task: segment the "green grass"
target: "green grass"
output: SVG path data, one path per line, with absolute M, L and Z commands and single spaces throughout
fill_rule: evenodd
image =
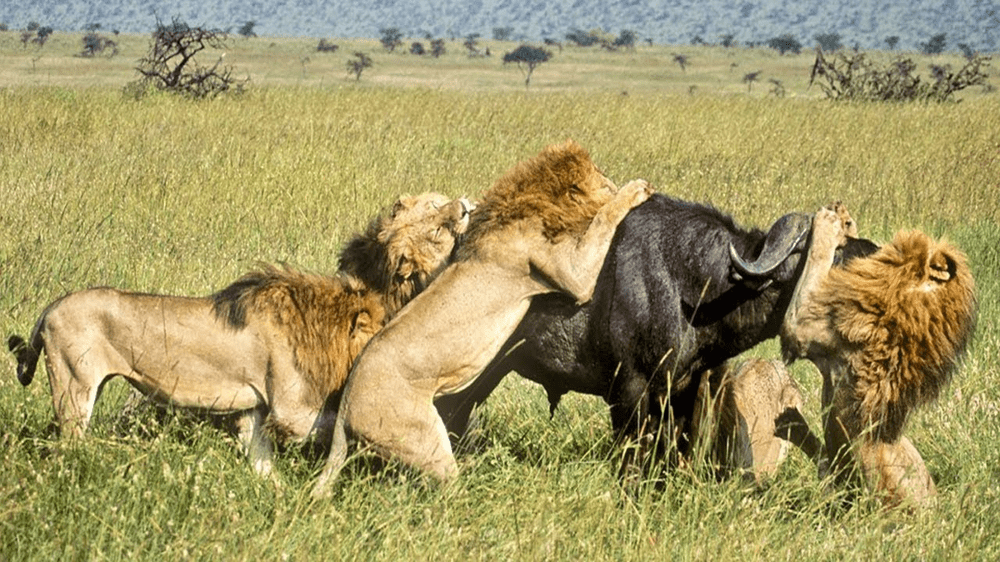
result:
M 147 432 L 120 433 L 113 427 L 127 385 L 109 383 L 87 441 L 72 446 L 58 442 L 48 428 L 53 415 L 45 376 L 21 389 L 9 354 L 0 364 L 0 559 L 113 559 L 157 557 L 227 559 L 665 559 L 993 559 L 998 558 L 1000 437 L 998 274 L 1000 267 L 1000 98 L 980 93 L 952 105 L 836 105 L 809 94 L 779 100 L 740 84 L 711 89 L 703 84 L 728 82 L 728 53 L 704 51 L 705 77 L 694 96 L 677 80 L 658 89 L 645 59 L 616 80 L 595 76 L 616 54 L 577 51 L 571 56 L 596 74 L 583 86 L 569 68 L 541 66 L 527 93 L 514 69 L 477 70 L 459 53 L 440 63 L 470 73 L 454 85 L 432 72 L 411 67 L 413 88 L 400 78 L 345 80 L 341 66 L 307 85 L 277 75 L 303 72 L 295 57 L 310 45 L 285 39 L 256 63 L 273 80 L 242 97 L 195 104 L 164 95 L 126 102 L 118 91 L 126 71 L 93 86 L 77 78 L 26 72 L 0 93 L 0 334 L 27 333 L 45 305 L 65 292 L 99 284 L 169 294 L 204 295 L 220 288 L 259 261 L 283 261 L 312 271 L 331 272 L 343 241 L 399 194 L 429 190 L 476 196 L 517 161 L 570 136 L 588 148 L 605 173 L 620 183 L 641 176 L 668 194 L 716 205 L 747 225 L 765 226 L 787 211 L 811 211 L 834 198 L 846 201 L 865 236 L 884 242 L 898 229 L 918 228 L 953 241 L 969 254 L 980 298 L 979 325 L 967 359 L 940 402 L 917 415 L 908 430 L 941 491 L 937 508 L 913 516 L 883 511 L 867 496 L 850 509 L 834 509 L 840 491 L 825 488 L 806 459 L 794 452 L 770 487 L 758 493 L 683 471 L 632 502 L 624 501 L 615 482 L 606 407 L 595 397 L 569 396 L 550 421 L 543 391 L 519 378 L 509 377 L 486 407 L 486 449 L 460 458 L 461 479 L 449 487 L 428 486 L 397 470 L 374 472 L 355 462 L 329 502 L 312 502 L 307 495 L 320 465 L 292 451 L 279 457 L 280 491 L 255 477 L 232 440 L 210 428 L 169 420 Z M 791 369 L 805 389 L 810 419 L 818 417 L 819 376 L 813 366 L 801 362 Z M 18 45 L 0 44 L 0 57 L 20 57 L 18 65 L 0 65 L 0 73 L 32 66 Z M 774 358 L 778 346 L 770 341 L 751 353 Z M 657 72 L 674 73 L 664 46 Z M 122 62 L 66 59 L 65 65 Z

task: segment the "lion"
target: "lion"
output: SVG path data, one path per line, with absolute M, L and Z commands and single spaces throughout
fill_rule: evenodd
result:
M 844 268 L 831 268 L 834 251 L 846 238 L 845 228 L 833 209 L 823 209 L 814 217 L 813 240 L 802 275 L 781 329 L 782 354 L 787 362 L 808 357 L 823 374 L 825 460 L 839 482 L 852 478 L 855 458 L 864 478 L 891 507 L 906 502 L 919 506 L 928 503 L 935 494 L 934 484 L 917 450 L 902 433 L 913 410 L 933 401 L 950 381 L 974 329 L 977 307 L 974 282 L 963 253 L 946 241 L 935 241 L 920 231 L 903 231 L 872 255 L 850 261 Z
M 653 191 L 643 179 L 630 182 L 620 189 L 593 164 L 588 152 L 572 140 L 545 148 L 536 156 L 514 166 L 483 194 L 454 259 L 431 286 L 408 305 L 375 336 L 356 361 L 343 391 L 330 454 L 313 494 L 322 498 L 347 459 L 349 433 L 384 457 L 391 457 L 443 481 L 455 478 L 458 470 L 444 423 L 433 406 L 434 397 L 459 391 L 475 380 L 525 315 L 533 295 L 562 291 L 582 303 L 589 300 L 617 225 L 632 208 L 646 200 Z
M 449 261 L 457 240 L 469 225 L 471 205 L 464 199 L 453 201 L 439 194 L 430 193 L 398 200 L 390 214 L 376 217 L 364 233 L 355 237 L 341 253 L 341 271 L 332 278 L 269 265 L 247 274 L 214 295 L 199 298 L 144 294 L 103 287 L 68 294 L 49 305 L 39 317 L 29 341 L 14 334 L 7 343 L 18 359 L 18 378 L 24 386 L 31 382 L 41 351 L 45 351 L 56 421 L 62 435 L 74 438 L 83 436 L 104 381 L 120 375 L 154 401 L 216 414 L 235 414 L 235 429 L 257 473 L 270 474 L 273 446 L 263 424 L 271 426 L 280 441 L 301 441 L 314 433 L 328 435 L 334 418 L 322 416 L 325 403 L 342 388 L 354 359 L 373 335 L 407 302 L 427 286 Z
M 717 470 L 718 476 L 724 478 L 734 474 L 761 486 L 774 475 L 787 455 L 791 437 L 776 433 L 776 421 L 783 412 L 801 413 L 803 402 L 801 391 L 781 361 L 750 358 L 741 361 L 726 363 L 721 368 L 719 390 L 713 396 L 710 380 L 716 378 L 714 373 L 705 374 L 699 386 L 692 430 L 694 435 L 710 443 L 709 458 Z

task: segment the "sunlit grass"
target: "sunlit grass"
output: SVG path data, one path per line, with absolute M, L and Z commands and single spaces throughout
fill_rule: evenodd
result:
M 127 386 L 111 383 L 88 440 L 77 445 L 61 444 L 47 428 L 53 415 L 45 376 L 21 389 L 9 354 L 0 365 L 0 552 L 5 559 L 200 558 L 544 559 L 996 559 L 1000 407 L 997 387 L 1000 333 L 996 330 L 1000 234 L 996 195 L 1000 189 L 1000 99 L 984 94 L 954 105 L 850 105 L 811 99 L 747 95 L 741 82 L 726 95 L 674 94 L 645 87 L 545 88 L 543 66 L 529 89 L 483 86 L 470 88 L 380 86 L 377 69 L 359 85 L 331 76 L 322 88 L 298 85 L 254 89 L 242 97 L 195 104 L 166 95 L 125 102 L 116 86 L 7 87 L 0 92 L 0 335 L 28 332 L 46 303 L 68 291 L 94 285 L 200 296 L 220 288 L 258 261 L 281 262 L 319 272 L 333 270 L 341 244 L 398 194 L 433 190 L 475 197 L 511 165 L 549 143 L 572 137 L 588 148 L 605 173 L 620 183 L 640 176 L 673 196 L 713 203 L 746 225 L 765 226 L 787 211 L 810 211 L 835 198 L 847 202 L 864 235 L 884 242 L 898 229 L 915 227 L 950 239 L 969 254 L 980 297 L 980 322 L 968 358 L 940 402 L 915 418 L 908 431 L 942 492 L 936 509 L 913 516 L 885 512 L 865 497 L 852 510 L 836 508 L 839 491 L 826 489 L 807 460 L 794 453 L 770 487 L 758 493 L 683 471 L 632 502 L 623 498 L 615 483 L 606 407 L 598 397 L 568 396 L 550 421 L 544 392 L 517 377 L 507 379 L 486 408 L 486 448 L 461 459 L 462 477 L 454 486 L 436 487 L 397 470 L 373 472 L 357 462 L 330 502 L 312 503 L 307 494 L 319 465 L 292 450 L 278 459 L 282 489 L 256 478 L 232 441 L 211 428 L 169 421 L 151 435 L 119 434 L 111 426 Z M 818 417 L 818 374 L 805 363 L 792 369 L 806 391 L 810 419 Z M 295 56 L 309 44 L 286 40 L 273 47 L 297 65 L 265 72 L 302 73 Z M 778 347 L 770 341 L 751 353 L 774 358 Z M 705 64 L 729 72 L 725 52 Z M 470 65 L 457 55 L 441 65 Z M 509 68 L 502 79 L 524 84 Z

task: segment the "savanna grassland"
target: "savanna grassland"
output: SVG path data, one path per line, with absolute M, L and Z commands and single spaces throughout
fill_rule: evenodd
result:
M 885 242 L 899 229 L 917 228 L 951 240 L 967 253 L 978 286 L 980 321 L 967 358 L 939 402 L 918 414 L 906 432 L 923 455 L 941 493 L 935 508 L 915 514 L 884 511 L 866 495 L 848 509 L 838 507 L 842 491 L 825 486 L 805 456 L 793 451 L 773 482 L 760 492 L 710 478 L 697 468 L 676 472 L 632 501 L 624 498 L 616 483 L 606 408 L 597 397 L 567 396 L 550 421 L 544 391 L 514 376 L 508 378 L 484 409 L 484 448 L 460 457 L 461 480 L 437 487 L 399 470 L 372 471 L 357 461 L 336 486 L 333 500 L 314 503 L 307 495 L 321 464 L 293 450 L 279 456 L 280 488 L 256 477 L 231 438 L 191 420 L 142 418 L 123 430 L 118 414 L 128 389 L 120 380 L 108 383 L 85 442 L 61 444 L 51 429 L 52 409 L 45 375 L 25 389 L 16 382 L 14 359 L 4 353 L 0 367 L 0 559 L 426 559 L 750 560 L 997 559 L 1000 555 L 1000 367 L 1000 293 L 1000 96 L 976 88 L 957 104 L 834 104 L 806 85 L 812 57 L 712 48 L 641 46 L 631 54 L 567 48 L 537 70 L 527 91 L 516 68 L 501 66 L 496 55 L 514 45 L 492 45 L 493 59 L 468 59 L 456 42 L 442 60 L 383 54 L 368 42 L 376 64 L 356 82 L 346 76 L 345 62 L 356 44 L 330 55 L 314 53 L 314 40 L 239 39 L 225 61 L 252 78 L 247 94 L 197 103 L 162 94 L 131 101 L 120 93 L 148 42 L 146 37 L 122 37 L 118 58 L 79 59 L 79 37 L 57 35 L 41 50 L 23 49 L 12 32 L 0 35 L 0 335 L 28 332 L 46 304 L 69 291 L 101 284 L 154 293 L 205 295 L 221 288 L 259 262 L 282 262 L 315 272 L 333 272 L 342 243 L 399 194 L 436 190 L 453 196 L 479 194 L 509 167 L 550 143 L 573 137 L 618 183 L 641 176 L 669 195 L 715 204 L 745 225 L 764 226 L 789 210 L 811 211 L 835 198 L 846 202 L 866 237 Z M 810 364 L 798 363 L 791 370 L 805 390 L 807 414 L 817 427 L 820 375 Z M 768 94 L 767 77 L 781 78 L 789 94 L 782 98 Z M 688 52 L 692 63 L 685 73 L 671 61 L 673 52 Z M 750 92 L 741 75 L 763 69 L 762 80 Z M 778 346 L 770 341 L 749 353 L 774 358 Z

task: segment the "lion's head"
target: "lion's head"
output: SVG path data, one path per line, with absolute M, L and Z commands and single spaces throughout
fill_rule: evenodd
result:
M 387 312 L 392 315 L 419 292 L 446 267 L 458 240 L 468 227 L 472 204 L 465 198 L 453 200 L 438 193 L 425 193 L 420 195 L 401 197 L 388 212 L 384 212 L 370 222 L 366 230 L 350 241 L 340 255 L 340 270 L 363 281 L 368 287 L 384 296 Z
M 553 241 L 566 235 L 576 235 L 586 230 L 599 208 L 608 202 L 618 187 L 601 172 L 591 160 L 587 151 L 574 141 L 570 140 L 562 144 L 547 146 L 536 156 L 519 163 L 505 173 L 483 196 L 474 213 L 463 247 L 473 251 L 480 237 L 522 219 L 540 219 L 545 237 Z
M 859 422 L 864 425 L 876 424 L 875 437 L 893 442 L 902 430 L 910 411 L 933 400 L 948 382 L 973 332 L 977 307 L 974 282 L 965 257 L 958 249 L 946 242 L 933 240 L 921 231 L 899 232 L 892 242 L 867 258 L 853 260 L 847 267 L 832 269 L 820 297 L 829 311 L 833 325 L 843 339 L 856 349 L 849 358 L 856 380 Z

